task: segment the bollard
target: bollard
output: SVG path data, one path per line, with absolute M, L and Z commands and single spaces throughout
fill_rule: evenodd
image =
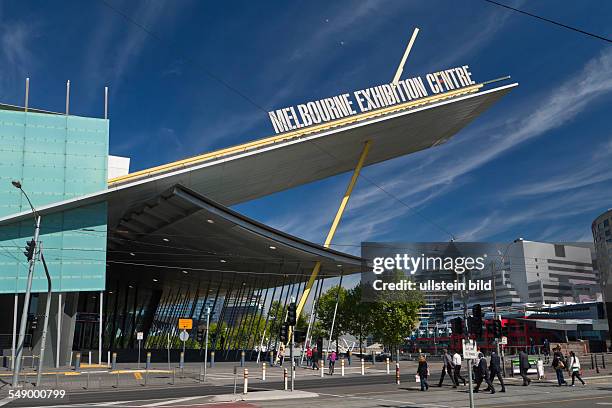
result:
M 112 355 L 111 370 L 116 370 L 117 368 L 117 353 L 115 352 L 113 352 Z
M 107 367 L 111 367 L 110 366 L 111 357 L 110 359 L 111 352 L 109 351 L 107 351 Z
M 596 373 L 600 373 L 598 362 L 598 360 L 595 356 L 595 365 Z
M 602 368 L 605 369 L 606 369 L 605 358 L 605 354 L 602 354 Z
M 296 366 L 295 361 L 291 362 L 293 363 L 292 378 L 295 379 L 296 377 Z
M 210 356 L 210 366 L 208 367 L 213 368 L 215 364 L 215 352 L 213 351 L 211 351 Z
M 324 364 L 324 360 L 321 359 L 319 362 L 320 364 L 320 369 L 319 367 L 320 373 L 320 377 L 323 378 L 324 376 L 325 367 Z
M 274 365 L 274 355 L 273 351 L 270 351 L 269 354 L 270 367 L 273 367 Z
M 396 363 L 396 384 L 400 385 L 400 368 L 399 363 Z
M 341 360 L 341 376 L 344 376 L 345 374 L 345 360 L 343 357 Z
M 386 359 L 386 370 L 387 374 L 390 374 L 390 364 L 388 356 Z
M 285 367 L 283 370 L 284 386 L 284 390 L 287 391 L 288 389 L 288 385 L 287 370 Z
M 147 370 L 151 368 L 151 352 L 147 352 L 146 357 L 145 369 Z
M 362 376 L 365 375 L 365 361 L 362 357 L 361 362 L 361 374 Z
M 75 371 L 80 369 L 81 352 L 77 352 L 75 356 L 74 367 L 74 369 Z
M 179 367 L 181 370 L 181 372 L 184 368 L 184 352 L 180 352 L 180 356 Z
M 243 367 L 245 366 L 245 351 L 241 351 L 240 366 Z
M 92 352 L 93 351 L 89 350 L 88 363 L 90 366 L 92 363 Z
M 265 381 L 266 379 L 266 364 L 264 361 L 262 364 L 262 380 Z
M 594 369 L 594 356 L 595 355 L 591 354 L 591 369 Z
M 248 368 L 244 368 L 244 372 L 243 376 L 244 380 L 243 393 L 244 394 L 246 395 L 248 391 Z

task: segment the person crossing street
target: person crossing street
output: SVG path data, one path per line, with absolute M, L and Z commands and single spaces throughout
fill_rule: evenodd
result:
M 491 355 L 489 367 L 490 375 L 489 379 L 490 379 L 491 384 L 496 376 L 500 382 L 501 388 L 500 392 L 506 392 L 505 386 L 502 375 L 501 370 L 502 372 L 501 365 L 501 359 L 499 355 L 496 351 L 493 351 Z
M 452 359 L 454 366 L 453 371 L 454 369 L 454 381 L 458 386 L 460 380 L 462 381 L 464 386 L 466 385 L 466 380 L 461 374 L 462 359 L 460 354 L 456 351 L 453 355 Z
M 453 388 L 457 388 L 457 384 L 454 377 L 454 365 L 453 360 L 451 356 L 448 352 L 447 349 L 443 349 L 442 363 L 443 365 L 441 375 L 439 382 L 438 387 L 442 387 L 443 382 L 445 374 L 448 374 L 448 376 L 451 380 L 453 384 Z
M 495 394 L 495 390 L 491 381 L 489 378 L 489 373 L 488 371 L 486 358 L 485 358 L 483 353 L 479 353 L 477 362 L 474 366 L 474 369 L 476 381 L 476 385 L 473 391 L 474 393 L 478 393 L 481 384 L 484 380 L 488 387 L 484 391 L 490 391 L 491 394 Z

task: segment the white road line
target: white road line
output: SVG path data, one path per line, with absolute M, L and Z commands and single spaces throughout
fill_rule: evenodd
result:
M 142 407 L 153 407 L 170 405 L 174 404 L 193 400 L 198 399 L 200 399 L 207 396 L 194 396 L 190 397 L 186 397 L 182 398 L 163 401 L 145 405 L 142 405 Z
M 3 406 L 7 404 L 13 400 L 12 398 L 7 397 L 1 400 L 0 401 L 0 406 Z

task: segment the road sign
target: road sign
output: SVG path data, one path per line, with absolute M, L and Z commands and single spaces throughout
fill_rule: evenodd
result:
M 188 331 L 182 330 L 179 336 L 179 339 L 184 342 L 188 340 L 189 336 L 190 335 L 186 332 Z
M 191 330 L 192 328 L 193 323 L 192 319 L 184 318 L 179 318 L 178 323 L 178 328 L 184 330 Z
M 144 336 L 143 332 L 137 332 L 137 340 L 143 340 Z
M 463 346 L 463 358 L 466 359 L 476 359 L 478 356 L 477 346 L 475 340 L 469 339 L 464 339 L 462 340 Z
M 508 343 L 508 338 L 506 336 L 502 336 L 500 342 L 501 345 L 507 345 Z

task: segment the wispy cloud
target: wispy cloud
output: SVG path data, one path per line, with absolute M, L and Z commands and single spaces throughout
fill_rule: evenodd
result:
M 2 67 L 0 71 L 0 92 L 5 96 L 7 91 L 15 88 L 14 84 L 23 82 L 25 78 L 32 75 L 34 70 L 37 66 L 37 61 L 31 48 L 35 34 L 37 25 L 14 21 L 6 21 L 4 18 L 0 27 L 0 63 Z

